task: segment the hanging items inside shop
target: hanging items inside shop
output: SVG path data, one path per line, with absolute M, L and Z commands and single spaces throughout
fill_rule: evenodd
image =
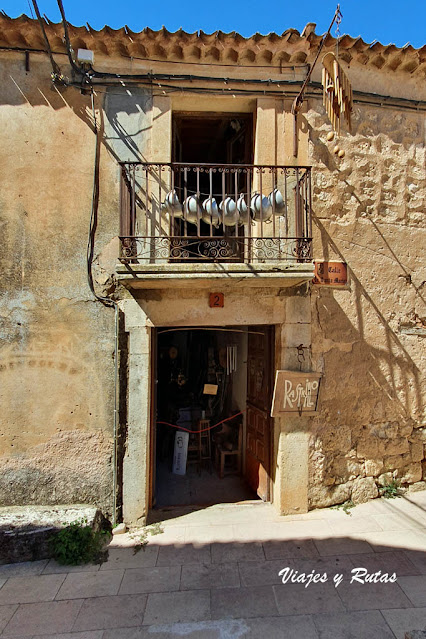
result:
M 228 376 L 237 370 L 237 345 L 228 345 L 226 348 L 226 355 L 227 359 L 226 370 Z

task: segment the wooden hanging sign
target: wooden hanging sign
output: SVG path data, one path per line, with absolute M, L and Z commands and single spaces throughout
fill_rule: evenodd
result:
M 272 417 L 277 417 L 289 413 L 297 414 L 301 416 L 312 416 L 317 414 L 320 383 L 322 377 L 321 373 L 288 371 L 286 370 L 277 370 L 275 382 L 271 414 Z
M 323 102 L 329 118 L 334 130 L 340 134 L 340 125 L 341 117 L 345 117 L 350 132 L 351 130 L 351 114 L 353 107 L 353 101 L 352 90 L 350 82 L 333 53 L 329 52 L 324 57 L 322 62 L 323 66 L 322 74 L 323 94 Z

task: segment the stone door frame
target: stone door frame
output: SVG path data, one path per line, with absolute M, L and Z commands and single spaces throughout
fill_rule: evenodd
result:
M 123 461 L 123 521 L 132 526 L 145 526 L 150 505 L 153 422 L 152 400 L 153 360 L 155 329 L 161 327 L 161 323 L 154 325 L 136 299 L 132 297 L 119 302 L 125 317 L 125 329 L 129 336 L 128 353 L 128 407 L 126 448 Z M 272 483 L 271 500 L 280 515 L 308 512 L 308 448 L 311 423 L 308 417 L 290 415 L 285 417 L 274 418 L 272 424 L 273 441 L 272 452 Z M 286 312 L 283 325 L 265 321 L 260 316 L 257 324 L 275 324 L 275 369 L 294 365 L 295 346 L 301 343 L 302 333 L 310 335 L 310 315 L 307 322 L 291 322 Z M 241 326 L 238 322 L 233 323 L 231 317 L 227 316 L 217 322 L 218 326 Z M 183 328 L 182 324 L 177 320 L 164 324 L 169 328 L 176 326 Z M 192 322 L 192 326 L 208 325 L 201 320 Z M 295 296 L 287 299 L 293 303 L 299 299 Z

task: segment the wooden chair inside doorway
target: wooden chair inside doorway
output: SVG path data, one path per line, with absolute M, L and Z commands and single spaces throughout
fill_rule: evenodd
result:
M 243 434 L 242 423 L 240 422 L 238 426 L 238 436 L 237 443 L 233 445 L 231 449 L 220 443 L 216 443 L 215 448 L 215 464 L 219 477 L 222 478 L 227 474 L 241 474 L 242 464 L 242 442 Z

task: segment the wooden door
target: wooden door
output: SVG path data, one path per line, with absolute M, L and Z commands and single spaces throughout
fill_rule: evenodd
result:
M 274 326 L 251 326 L 248 333 L 247 408 L 246 470 L 246 478 L 251 488 L 256 491 L 260 498 L 266 502 L 270 497 L 270 480 L 272 440 L 272 418 L 270 417 L 273 386 L 273 360 Z
M 151 402 L 150 439 L 150 447 L 149 470 L 150 477 L 148 501 L 150 508 L 154 508 L 156 504 L 156 450 L 157 428 L 157 421 L 158 417 L 157 412 L 158 369 L 158 332 L 156 328 L 153 328 L 151 342 Z

